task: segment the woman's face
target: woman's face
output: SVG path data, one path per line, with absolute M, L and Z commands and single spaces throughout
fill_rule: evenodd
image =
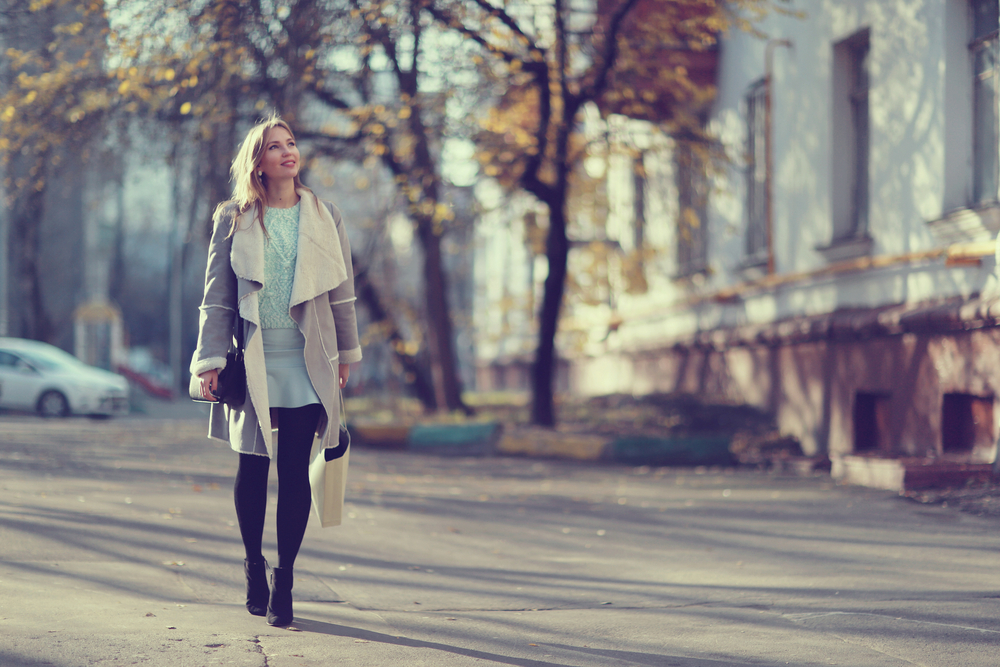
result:
M 280 126 L 275 126 L 269 130 L 265 139 L 264 150 L 258 168 L 268 179 L 279 180 L 293 178 L 299 174 L 299 152 L 294 139 L 286 129 Z

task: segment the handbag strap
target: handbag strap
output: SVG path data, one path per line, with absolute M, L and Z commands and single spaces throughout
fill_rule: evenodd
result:
M 244 352 L 244 320 L 241 315 L 237 312 L 235 316 L 237 318 L 236 333 L 237 347 L 239 352 Z
M 347 424 L 346 409 L 344 397 L 343 388 L 340 388 L 339 392 L 340 404 L 340 417 L 339 421 L 345 428 Z

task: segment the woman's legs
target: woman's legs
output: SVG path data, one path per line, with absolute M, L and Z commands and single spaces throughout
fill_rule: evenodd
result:
M 277 465 L 278 483 L 277 530 L 278 556 L 278 567 L 291 570 L 300 548 L 308 520 L 311 507 L 311 493 L 308 473 L 309 459 L 316 430 L 323 407 L 317 403 L 295 408 L 278 408 L 280 427 L 278 431 Z
M 249 454 L 240 454 L 234 489 L 234 497 L 238 522 L 248 562 L 257 562 L 262 560 L 262 540 L 267 498 L 267 487 L 270 459 L 265 456 Z

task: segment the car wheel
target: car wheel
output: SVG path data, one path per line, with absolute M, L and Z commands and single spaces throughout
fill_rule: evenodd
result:
M 45 392 L 39 399 L 37 405 L 37 410 L 40 415 L 44 417 L 65 417 L 69 412 L 69 405 L 67 399 L 62 393 L 53 390 Z

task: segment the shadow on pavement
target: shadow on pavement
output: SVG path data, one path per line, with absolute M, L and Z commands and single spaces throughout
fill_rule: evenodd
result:
M 409 648 L 437 650 L 473 658 L 522 667 L 573 667 L 566 663 L 503 655 L 434 642 L 423 641 L 314 620 L 297 618 L 294 627 L 303 631 Z M 594 657 L 600 657 L 655 667 L 737 667 L 741 664 L 752 665 L 756 667 L 778 667 L 777 663 L 764 663 L 757 661 L 750 663 L 734 663 L 730 658 L 724 661 L 708 659 L 614 650 L 600 650 L 560 644 L 542 643 L 538 648 L 549 647 L 560 650 L 582 653 Z
M 548 646 L 562 650 L 579 652 L 594 657 L 603 657 L 619 661 L 655 667 L 739 667 L 743 665 L 757 667 L 778 667 L 778 663 L 765 663 L 758 661 L 743 663 L 736 663 L 731 659 L 719 660 L 678 656 L 655 655 L 630 651 L 591 649 L 587 647 L 578 647 L 559 644 L 544 643 L 540 646 Z M 783 667 L 789 663 L 782 663 Z
M 35 660 L 19 654 L 15 654 L 7 651 L 0 651 L 0 664 L 4 667 L 55 667 L 58 663 L 42 660 Z
M 521 667 L 574 667 L 569 664 L 509 656 L 433 642 L 423 641 L 314 620 L 296 618 L 294 626 L 302 631 L 329 635 L 410 648 L 418 648 L 436 650 L 493 662 Z

